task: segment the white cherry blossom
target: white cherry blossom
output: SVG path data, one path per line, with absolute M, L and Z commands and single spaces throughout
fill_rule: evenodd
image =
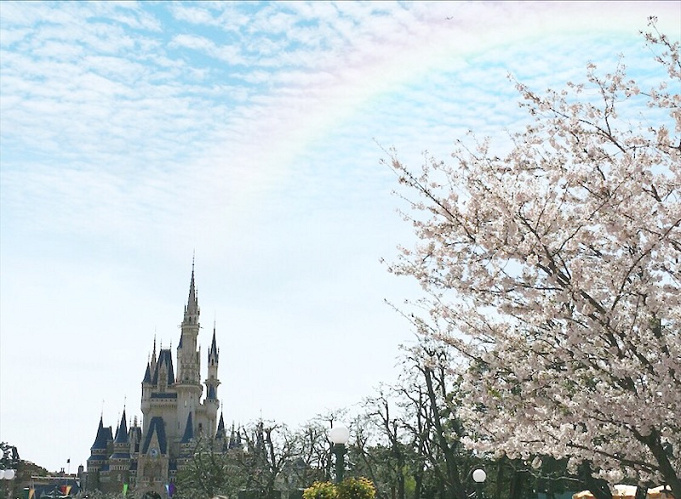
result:
M 419 193 L 407 217 L 421 241 L 415 249 L 406 249 L 390 271 L 415 277 L 427 293 L 430 317 L 420 322 L 424 333 L 454 346 L 469 360 L 463 387 L 468 402 L 459 412 L 472 432 L 467 443 L 480 451 L 528 459 L 543 455 L 570 459 L 571 468 L 586 460 L 600 476 L 613 483 L 627 477 L 646 483 L 669 483 L 675 496 L 681 498 L 681 113 L 679 46 L 655 31 L 646 38 L 664 73 L 654 88 L 628 79 L 623 63 L 611 74 L 600 76 L 594 64 L 587 67 L 587 82 L 541 95 L 518 83 L 523 105 L 534 119 L 523 131 L 512 135 L 512 149 L 503 155 L 493 150 L 491 140 L 475 141 L 475 146 L 460 145 L 449 162 L 430 159 L 417 174 L 393 156 L 390 163 L 410 193 Z

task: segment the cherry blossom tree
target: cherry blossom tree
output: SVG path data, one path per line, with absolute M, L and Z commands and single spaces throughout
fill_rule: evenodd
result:
M 420 240 L 414 249 L 403 248 L 390 272 L 416 277 L 426 293 L 426 313 L 418 318 L 420 332 L 455 347 L 467 361 L 463 366 L 466 401 L 459 414 L 472 432 L 466 443 L 481 452 L 502 453 L 514 459 L 540 455 L 569 460 L 569 470 L 589 467 L 595 476 L 613 484 L 625 478 L 644 485 L 663 482 L 681 499 L 681 113 L 679 45 L 658 32 L 652 19 L 650 32 L 644 35 L 661 69 L 658 81 L 645 87 L 628 78 L 622 61 L 614 72 L 600 76 L 594 64 L 587 66 L 587 81 L 540 95 L 519 82 L 517 86 L 531 123 L 521 131 L 510 135 L 512 145 L 503 152 L 494 151 L 490 139 L 461 142 L 449 162 L 428 158 L 418 173 L 401 163 L 394 151 L 388 161 L 409 194 L 404 196 L 413 209 L 405 213 Z

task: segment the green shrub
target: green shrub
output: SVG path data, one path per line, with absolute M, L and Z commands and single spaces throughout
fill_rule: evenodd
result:
M 346 478 L 342 483 L 337 486 L 337 499 L 374 499 L 376 492 L 375 488 L 372 482 L 366 478 L 361 477 L 357 479 L 353 478 Z
M 314 482 L 312 486 L 303 491 L 303 499 L 374 499 L 376 492 L 375 488 L 372 482 L 366 478 L 347 478 L 341 483 L 337 485 L 331 482 Z
M 338 494 L 335 485 L 331 482 L 314 482 L 312 486 L 309 487 L 303 491 L 303 499 L 338 499 Z

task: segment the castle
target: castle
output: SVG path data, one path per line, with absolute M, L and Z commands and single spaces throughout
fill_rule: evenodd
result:
M 184 310 L 180 340 L 177 349 L 177 374 L 175 371 L 171 349 L 160 349 L 157 356 L 155 337 L 151 358 L 147 364 L 142 383 L 141 409 L 143 418 L 141 427 L 135 417 L 128 428 L 125 410 L 114 435 L 111 427 L 105 427 L 101 418 L 87 465 L 85 489 L 120 493 L 134 490 L 136 495 L 172 495 L 176 473 L 186 467 L 193 455 L 198 442 L 223 452 L 240 444 L 233 431 L 227 437 L 222 414 L 217 422 L 219 403 L 217 394 L 220 383 L 218 376 L 219 351 L 217 347 L 215 326 L 207 359 L 207 376 L 202 385 L 200 377 L 201 363 L 198 342 L 200 312 L 194 278 L 194 264 L 192 268 L 188 300 Z M 206 396 L 202 399 L 205 384 Z

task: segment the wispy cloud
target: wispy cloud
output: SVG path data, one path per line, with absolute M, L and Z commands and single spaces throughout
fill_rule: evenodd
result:
M 237 352 L 257 351 L 282 372 L 298 371 L 258 343 L 265 335 L 274 352 L 332 348 L 333 337 L 347 338 L 351 344 L 333 347 L 368 367 L 364 377 L 351 380 L 344 401 L 360 398 L 393 363 L 395 336 L 408 337 L 408 329 L 379 306 L 382 298 L 402 291 L 376 262 L 410 234 L 393 215 L 395 201 L 389 194 L 395 180 L 377 164 L 384 147 L 395 146 L 406 161 L 419 164 L 424 149 L 446 160 L 454 142 L 469 129 L 504 141 L 505 129 L 519 126 L 524 120 L 509 73 L 539 90 L 581 77 L 587 60 L 611 67 L 622 51 L 630 68 L 653 80 L 656 76 L 637 31 L 645 27 L 645 16 L 658 13 L 661 29 L 678 35 L 679 3 L 601 3 L 509 2 L 159 2 L 2 2 L 0 21 L 0 166 L 2 253 L 2 391 L 3 433 L 29 447 L 43 434 L 30 435 L 15 426 L 23 413 L 34 411 L 26 397 L 8 385 L 6 373 L 23 371 L 22 357 L 6 356 L 5 351 L 26 351 L 45 340 L 61 355 L 68 344 L 79 359 L 101 358 L 102 371 L 118 367 L 100 347 L 114 348 L 113 336 L 135 346 L 152 332 L 154 321 L 169 339 L 175 336 L 176 296 L 184 296 L 185 275 L 171 276 L 169 267 L 183 265 L 195 248 L 204 271 L 203 294 L 226 320 L 230 345 Z M 138 387 L 146 351 L 133 350 L 121 373 L 102 372 L 106 385 L 94 386 L 86 373 L 93 365 L 78 362 L 83 394 L 106 388 L 111 404 Z M 267 382 L 250 372 L 247 354 L 237 355 L 221 375 L 253 379 L 246 398 L 233 381 L 233 417 L 249 417 L 245 399 L 272 411 L 286 411 L 286 400 L 258 395 Z M 330 401 L 315 379 L 302 378 L 311 399 L 300 403 L 296 417 Z M 62 397 L 51 373 L 37 369 L 31 373 L 33 384 L 50 387 L 40 397 Z M 79 429 L 97 425 L 87 415 L 72 415 Z M 85 455 L 90 444 L 86 435 L 77 452 Z M 53 452 L 44 464 L 58 466 Z M 358 353 L 351 342 L 367 347 Z

